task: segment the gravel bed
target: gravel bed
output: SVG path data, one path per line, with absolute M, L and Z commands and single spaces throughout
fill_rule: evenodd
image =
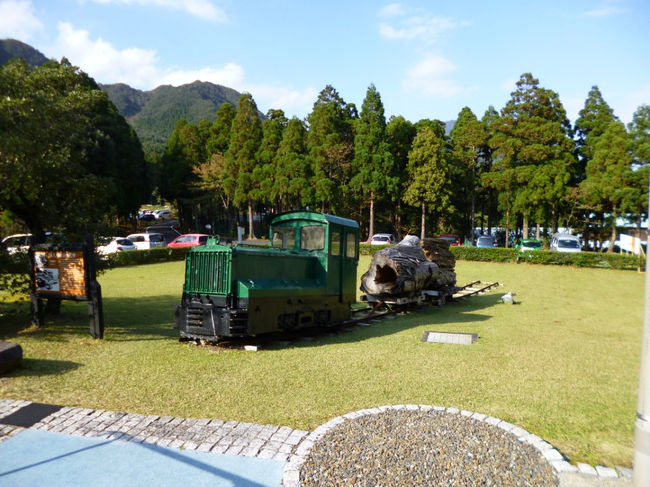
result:
M 555 470 L 536 448 L 518 440 L 515 435 L 481 421 L 458 414 L 448 414 L 439 411 L 405 410 L 387 410 L 377 414 L 372 414 L 345 421 L 326 432 L 314 445 L 300 469 L 300 485 L 305 487 L 320 486 L 399 487 L 422 486 L 557 486 L 559 481 Z

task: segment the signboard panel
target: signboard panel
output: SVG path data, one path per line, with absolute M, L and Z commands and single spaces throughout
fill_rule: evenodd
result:
M 40 294 L 58 294 L 64 297 L 86 298 L 86 280 L 83 251 L 41 250 L 34 250 L 34 271 L 36 278 L 36 291 Z

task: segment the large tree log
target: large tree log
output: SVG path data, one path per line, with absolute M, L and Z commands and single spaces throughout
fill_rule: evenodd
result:
M 420 246 L 420 240 L 414 236 L 408 236 L 394 247 L 388 247 L 375 253 L 371 262 L 369 270 L 361 277 L 361 291 L 370 294 L 381 294 L 400 295 L 426 289 L 437 289 L 447 286 L 454 286 L 456 282 L 456 276 L 453 270 L 455 262 L 453 255 L 449 251 L 447 242 L 434 239 L 426 239 L 426 250 Z M 432 260 L 437 258 L 442 262 L 443 266 Z

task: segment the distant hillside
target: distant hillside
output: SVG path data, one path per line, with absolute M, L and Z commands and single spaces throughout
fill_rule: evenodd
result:
M 241 94 L 230 88 L 206 82 L 196 81 L 190 84 L 174 87 L 167 85 L 161 86 L 151 91 L 141 91 L 124 84 L 99 85 L 107 93 L 120 112 L 134 128 L 140 139 L 146 152 L 162 152 L 166 142 L 180 118 L 195 124 L 203 120 L 215 121 L 217 112 L 222 103 L 228 102 L 236 107 Z
M 39 51 L 29 45 L 17 40 L 11 39 L 2 39 L 0 42 L 0 65 L 4 64 L 11 59 L 21 57 L 31 66 L 40 66 L 49 60 Z

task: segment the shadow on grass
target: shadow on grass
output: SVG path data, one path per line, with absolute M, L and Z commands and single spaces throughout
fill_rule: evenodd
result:
M 3 375 L 6 377 L 34 377 L 50 375 L 57 375 L 72 371 L 82 366 L 82 364 L 70 361 L 43 359 L 23 358 L 23 359 L 19 367 Z
M 314 338 L 314 340 L 300 341 L 300 337 L 289 345 L 295 347 L 315 347 L 334 344 L 358 342 L 365 340 L 382 337 L 425 325 L 440 330 L 440 326 L 450 323 L 455 325 L 462 324 L 482 323 L 492 318 L 490 314 L 477 313 L 477 311 L 499 305 L 502 294 L 486 294 L 471 297 L 462 301 L 450 302 L 441 307 L 435 306 L 420 308 L 403 315 L 396 315 L 391 319 L 382 319 L 380 323 L 373 324 L 369 326 L 355 326 L 302 330 L 301 336 Z M 276 336 L 277 342 L 271 345 L 272 349 L 284 348 L 282 336 Z
M 161 295 L 132 298 L 104 298 L 103 303 L 105 330 L 104 338 L 108 340 L 147 340 L 178 338 L 178 332 L 173 329 L 175 308 L 179 301 L 178 296 Z M 40 327 L 32 326 L 29 305 L 17 307 L 0 316 L 0 335 L 10 338 L 19 334 L 57 342 L 68 341 L 72 336 L 89 337 L 88 302 L 63 301 L 58 315 L 46 313 L 44 326 Z

